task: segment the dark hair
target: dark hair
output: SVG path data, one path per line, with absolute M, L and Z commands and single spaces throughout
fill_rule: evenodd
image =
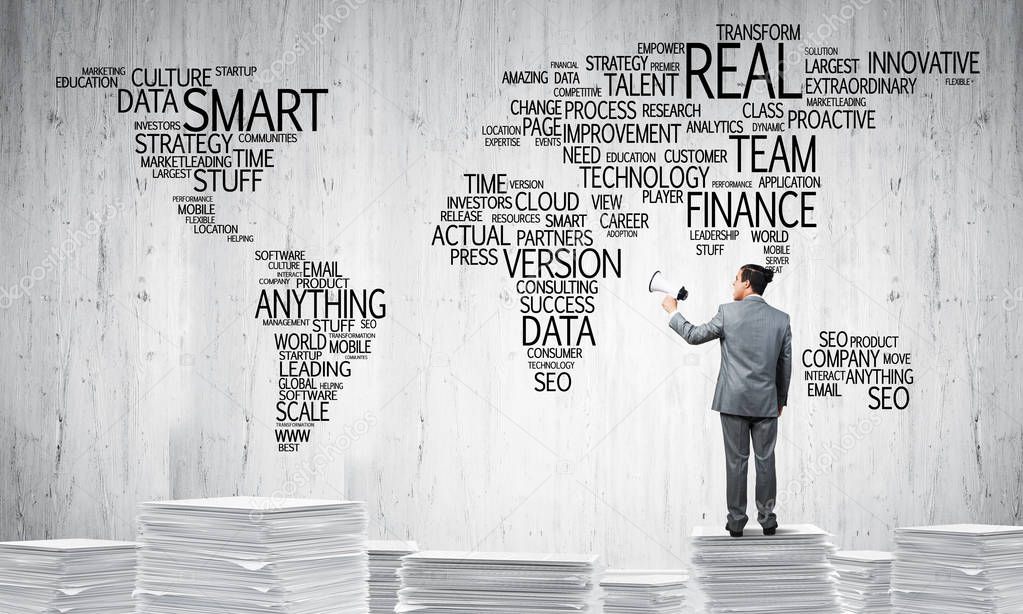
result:
M 773 271 L 757 264 L 746 264 L 741 267 L 741 281 L 749 281 L 752 291 L 759 295 L 763 294 L 767 286 L 773 279 L 774 275 Z

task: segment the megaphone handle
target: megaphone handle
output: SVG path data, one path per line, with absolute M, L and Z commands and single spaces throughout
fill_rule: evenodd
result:
M 677 294 L 676 299 L 680 301 L 684 301 L 688 297 L 688 293 L 687 289 L 683 286 L 684 287 L 681 287 Z

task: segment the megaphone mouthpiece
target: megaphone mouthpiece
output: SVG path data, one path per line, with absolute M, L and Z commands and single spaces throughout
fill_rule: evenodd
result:
M 653 275 L 648 283 L 648 291 L 652 293 L 655 292 L 662 292 L 673 296 L 680 301 L 684 301 L 688 296 L 688 292 L 684 286 L 678 285 L 666 279 L 659 269 Z

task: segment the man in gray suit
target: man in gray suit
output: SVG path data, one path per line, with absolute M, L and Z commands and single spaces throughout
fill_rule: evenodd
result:
M 700 344 L 716 339 L 720 340 L 721 362 L 711 409 L 719 412 L 723 431 L 726 462 L 728 515 L 726 528 L 733 537 L 740 537 L 746 523 L 748 459 L 751 439 L 755 455 L 758 521 L 766 535 L 774 535 L 778 524 L 774 510 L 777 489 L 774 453 L 777 436 L 777 419 L 786 405 L 791 373 L 791 329 L 788 315 L 766 303 L 762 296 L 767 285 L 773 279 L 773 271 L 749 263 L 740 268 L 733 282 L 733 303 L 720 305 L 715 316 L 705 324 L 693 325 L 678 311 L 675 297 L 665 297 L 662 307 L 672 315 L 669 326 L 690 344 Z

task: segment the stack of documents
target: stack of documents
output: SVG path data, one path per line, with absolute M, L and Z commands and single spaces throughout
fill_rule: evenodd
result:
M 832 562 L 838 575 L 838 591 L 843 612 L 858 614 L 889 613 L 891 608 L 890 591 L 893 555 L 888 552 L 866 551 L 839 551 L 832 556 Z
M 137 593 L 141 614 L 243 614 L 247 613 L 308 614 L 324 612 L 366 613 L 368 569 L 366 551 L 367 516 L 362 502 L 244 497 L 142 503 L 139 513 L 139 557 Z
M 605 592 L 605 614 L 680 614 L 683 610 L 685 602 L 687 574 L 680 570 L 608 570 L 600 583 Z
M 829 557 L 834 551 L 827 533 L 813 525 L 790 525 L 779 527 L 775 536 L 748 534 L 744 537 L 732 538 L 724 528 L 696 527 L 693 533 L 692 546 L 693 574 L 705 598 L 707 611 L 713 613 L 786 613 L 803 612 L 821 614 L 838 612 L 834 573 Z
M 925 527 L 897 528 L 895 539 L 896 547 L 892 575 L 892 611 L 906 613 L 941 612 L 945 614 L 1023 612 L 1023 527 L 961 524 Z
M 7 614 L 51 613 L 70 614 L 130 614 L 135 610 L 132 596 L 135 580 L 136 548 L 134 543 L 85 539 L 63 539 L 57 540 L 11 542 L 0 543 L 0 612 Z
M 367 546 L 369 558 L 369 608 L 370 614 L 393 614 L 394 609 L 398 602 L 398 593 L 401 583 L 398 573 L 402 563 L 402 557 L 418 551 L 418 545 L 414 542 L 398 541 L 370 541 Z
M 600 613 L 602 609 L 602 595 L 599 583 L 603 569 L 596 555 L 488 553 L 426 551 L 405 556 L 399 573 L 402 581 L 396 613 L 415 612 L 419 614 L 439 614 L 482 613 L 515 614 Z

